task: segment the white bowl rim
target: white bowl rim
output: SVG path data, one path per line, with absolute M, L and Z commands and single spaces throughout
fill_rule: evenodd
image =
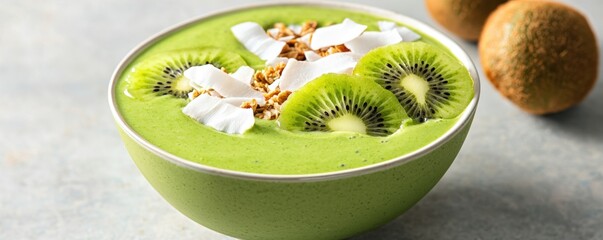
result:
M 250 180 L 282 182 L 308 182 L 332 180 L 353 177 L 386 170 L 422 157 L 436 149 L 456 136 L 471 121 L 476 110 L 480 94 L 480 81 L 475 65 L 465 51 L 455 42 L 447 36 L 424 23 L 401 14 L 379 8 L 358 4 L 340 2 L 307 0 L 301 1 L 297 0 L 284 2 L 274 1 L 245 5 L 212 12 L 183 22 L 168 28 L 143 41 L 126 55 L 112 74 L 109 86 L 109 103 L 112 114 L 118 126 L 131 138 L 145 149 L 174 164 L 200 172 L 220 176 Z M 270 7 L 271 6 L 306 6 L 332 8 L 363 12 L 404 23 L 437 40 L 446 47 L 465 65 L 474 81 L 474 96 L 455 124 L 444 134 L 427 145 L 412 152 L 389 160 L 361 167 L 331 172 L 307 174 L 267 174 L 246 172 L 224 169 L 200 164 L 174 155 L 150 143 L 132 129 L 126 122 L 118 110 L 114 90 L 122 73 L 131 62 L 143 51 L 149 46 L 166 36 L 205 19 L 234 12 L 256 8 Z

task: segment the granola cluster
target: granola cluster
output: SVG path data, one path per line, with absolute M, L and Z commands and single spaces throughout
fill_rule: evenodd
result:
M 322 57 L 323 57 L 327 56 L 331 54 L 342 52 L 349 52 L 350 50 L 342 44 L 334 46 L 333 46 L 326 49 L 320 49 L 316 52 Z
M 303 36 L 307 34 L 312 33 L 316 30 L 317 26 L 318 25 L 316 21 L 306 21 L 302 26 L 299 36 Z
M 249 108 L 253 109 L 254 115 L 255 117 L 269 120 L 277 119 L 280 114 L 280 107 L 287 99 L 291 92 L 289 91 L 281 91 L 278 87 L 270 92 L 269 86 L 281 76 L 282 72 L 286 65 L 285 63 L 280 63 L 275 66 L 266 66 L 263 70 L 256 71 L 251 84 L 253 88 L 264 93 L 265 105 L 259 105 L 255 99 L 245 102 L 240 106 L 243 108 Z
M 310 50 L 310 48 L 308 45 L 310 40 L 308 38 L 307 42 L 299 40 L 300 38 L 308 34 L 310 38 L 312 33 L 314 32 L 317 26 L 317 21 L 306 21 L 301 27 L 301 29 L 298 34 L 288 27 L 283 23 L 278 23 L 274 24 L 274 29 L 278 30 L 278 34 L 270 34 L 268 31 L 268 35 L 278 40 L 287 39 L 286 44 L 281 52 L 278 57 L 293 58 L 301 61 L 305 60 L 304 52 Z
M 288 98 L 292 91 L 282 91 L 277 87 L 273 91 L 268 87 L 280 78 L 287 63 L 280 63 L 274 66 L 267 66 L 261 70 L 257 70 L 253 76 L 251 83 L 252 88 L 263 93 L 264 93 L 265 104 L 261 105 L 254 99 L 242 103 L 241 108 L 247 108 L 252 109 L 255 117 L 263 119 L 272 120 L 277 119 L 280 114 L 281 106 Z M 306 21 L 297 32 L 289 28 L 285 23 L 278 23 L 274 24 L 274 28 L 267 31 L 268 36 L 278 40 L 287 41 L 278 57 L 293 58 L 299 61 L 306 60 L 304 52 L 313 50 L 309 47 L 313 35 L 317 27 L 317 21 Z M 315 52 L 322 57 L 332 54 L 342 52 L 347 52 L 351 51 L 342 44 L 327 48 L 316 50 Z M 223 98 L 221 94 L 210 88 L 208 89 L 196 89 L 191 92 L 189 96 L 193 99 L 203 94 Z M 223 67 L 221 71 L 226 71 Z
M 220 98 L 223 98 L 223 96 L 221 95 L 216 91 L 212 88 L 203 89 L 203 88 L 201 89 L 194 89 L 190 94 L 190 99 L 194 99 L 199 96 L 203 94 L 206 94 L 210 96 L 216 96 Z
M 286 65 L 285 63 L 280 63 L 275 66 L 268 66 L 261 70 L 256 71 L 253 78 L 251 85 L 254 89 L 265 93 L 269 93 L 269 85 L 273 83 L 276 79 L 280 78 L 282 72 Z
M 315 21 L 306 21 L 300 28 L 299 33 L 295 33 L 293 30 L 288 27 L 283 23 L 279 22 L 274 24 L 274 29 L 278 30 L 278 33 L 274 34 L 269 33 L 268 31 L 268 35 L 278 40 L 279 39 L 288 37 L 292 36 L 294 38 L 299 38 L 307 34 L 313 33 L 316 30 L 317 26 L 317 22 Z
M 268 93 L 264 94 L 264 96 L 266 103 L 265 105 L 259 105 L 255 99 L 250 100 L 252 101 L 243 102 L 241 106 L 243 108 L 252 108 L 255 117 L 263 119 L 272 120 L 277 119 L 280 114 L 280 110 L 283 103 L 287 100 L 289 96 L 292 92 L 290 91 L 281 91 L 278 88 Z
M 300 61 L 306 60 L 304 52 L 307 51 L 311 51 L 309 45 L 312 39 L 312 35 L 317 27 L 317 21 L 306 21 L 301 27 L 301 29 L 298 34 L 288 27 L 283 23 L 275 23 L 273 28 L 279 30 L 275 35 L 270 32 L 266 33 L 273 38 L 279 40 L 287 39 L 286 44 L 278 57 L 293 58 Z M 351 51 L 342 44 L 325 49 L 321 49 L 315 52 L 323 57 L 334 53 Z M 307 34 L 307 38 L 302 40 Z
M 264 93 L 265 104 L 261 105 L 254 99 L 242 103 L 241 108 L 252 108 L 255 117 L 270 120 L 276 119 L 280 114 L 281 105 L 286 101 L 291 92 L 289 91 L 281 91 L 278 87 L 274 90 L 270 91 L 271 90 L 267 87 L 280 77 L 285 66 L 285 63 L 280 63 L 275 66 L 268 66 L 261 70 L 256 71 L 253 77 L 252 84 L 251 82 L 253 88 Z M 205 89 L 195 89 L 190 94 L 190 98 L 193 99 L 203 94 L 224 98 L 220 93 L 211 88 Z

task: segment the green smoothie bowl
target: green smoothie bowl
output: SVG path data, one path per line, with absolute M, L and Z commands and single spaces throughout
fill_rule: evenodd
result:
M 471 125 L 479 98 L 479 77 L 469 56 L 452 40 L 425 24 L 397 13 L 362 5 L 333 2 L 288 2 L 284 3 L 268 3 L 236 8 L 211 14 L 182 23 L 152 37 L 131 51 L 114 72 L 109 88 L 109 103 L 119 131 L 129 153 L 142 174 L 164 199 L 184 215 L 210 229 L 239 239 L 342 239 L 376 228 L 392 220 L 410 208 L 430 191 L 447 170 L 460 150 Z M 181 99 L 177 101 L 160 98 L 142 103 L 129 99 L 127 84 L 129 75 L 141 60 L 156 53 L 205 46 L 208 42 L 211 47 L 228 46 L 257 71 L 264 61 L 246 51 L 228 31 L 236 23 L 253 20 L 267 27 L 276 21 L 302 22 L 314 18 L 320 23 L 340 21 L 348 17 L 375 30 L 377 20 L 387 20 L 412 29 L 422 37 L 422 41 L 438 46 L 446 54 L 454 57 L 472 79 L 471 96 L 461 113 L 450 121 L 427 121 L 423 128 L 408 126 L 407 137 L 373 137 L 360 134 L 299 134 L 279 129 L 278 122 L 257 119 L 255 125 L 245 134 L 234 136 L 214 131 L 193 121 L 181 112 L 187 100 Z

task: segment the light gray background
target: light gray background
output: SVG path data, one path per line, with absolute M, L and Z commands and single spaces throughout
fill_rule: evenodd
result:
M 211 11 L 245 3 L 245 1 L 222 0 L 216 1 L 180 0 L 157 2 L 128 0 L 72 1 L 0 0 L 0 239 L 229 239 L 189 220 L 171 207 L 148 185 L 129 158 L 117 134 L 106 100 L 106 90 L 111 73 L 123 56 L 138 43 L 164 28 Z M 404 215 L 381 229 L 366 234 L 355 239 L 603 239 L 603 80 L 601 76 L 595 89 L 579 107 L 556 115 L 542 117 L 527 115 L 498 95 L 483 76 L 483 93 L 475 121 L 460 155 L 442 180 L 428 196 Z M 359 1 L 408 15 L 441 29 L 428 16 L 422 1 Z M 599 46 L 603 45 L 603 1 L 577 0 L 570 3 L 588 16 L 598 35 Z M 459 41 L 474 59 L 478 60 L 475 44 Z

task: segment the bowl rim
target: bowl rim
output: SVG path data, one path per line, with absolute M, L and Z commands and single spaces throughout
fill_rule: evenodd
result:
M 160 157 L 176 165 L 204 173 L 226 177 L 262 181 L 291 182 L 309 182 L 331 180 L 354 177 L 386 170 L 409 162 L 428 154 L 453 138 L 470 123 L 475 113 L 480 94 L 480 80 L 474 63 L 465 51 L 451 38 L 427 24 L 420 21 L 395 12 L 361 4 L 327 1 L 301 0 L 283 2 L 271 1 L 237 6 L 208 13 L 185 21 L 167 28 L 143 41 L 134 48 L 122 59 L 113 73 L 110 80 L 108 98 L 112 114 L 118 126 L 133 140 L 147 150 Z M 473 80 L 474 96 L 457 121 L 449 130 L 432 142 L 414 151 L 395 158 L 362 167 L 330 172 L 306 174 L 268 174 L 247 172 L 218 168 L 190 161 L 167 152 L 149 142 L 133 130 L 126 122 L 118 110 L 114 90 L 121 75 L 128 65 L 141 53 L 151 45 L 168 35 L 191 25 L 212 17 L 257 8 L 271 7 L 272 6 L 306 6 L 328 8 L 335 8 L 366 13 L 402 22 L 419 30 L 424 34 L 436 39 L 458 58 L 468 70 Z

